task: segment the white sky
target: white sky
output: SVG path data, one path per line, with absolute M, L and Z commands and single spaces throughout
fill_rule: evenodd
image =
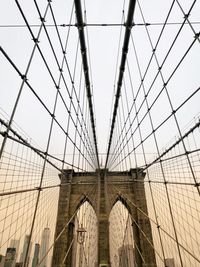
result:
M 120 27 L 88 27 L 90 53 L 95 111 L 99 152 L 104 153 L 106 152 L 110 115 L 115 79 L 118 45 L 120 33 Z M 0 10 L 0 44 L 19 69 L 24 73 L 33 47 L 33 42 L 27 28 L 11 27 L 1 27 L 7 25 L 25 25 L 14 0 L 1 1 Z M 14 120 L 39 146 L 45 149 L 51 119 L 44 110 L 27 87 L 25 85 Z M 188 54 L 179 69 L 170 81 L 168 87 L 169 94 L 175 109 L 199 87 L 200 79 L 200 47 L 197 40 L 193 47 Z M 18 92 L 22 81 L 4 57 L 0 52 L 0 114 L 4 111 L 10 116 Z M 87 23 L 121 23 L 123 0 L 86 0 L 87 16 Z M 51 111 L 56 91 L 54 86 L 50 80 L 38 52 L 36 52 L 27 79 Z M 179 61 L 194 39 L 194 34 L 189 25 L 185 25 L 162 70 L 166 81 Z M 149 1 L 141 0 L 140 3 L 143 10 L 146 22 L 153 23 L 164 22 L 172 1 L 165 1 L 155 0 Z M 131 30 L 140 63 L 143 74 L 151 55 L 152 51 L 144 26 L 136 26 Z M 181 129 L 200 112 L 199 103 L 199 91 L 177 114 L 177 118 Z M 164 58 L 178 30 L 181 25 L 168 25 L 165 30 L 156 52 L 160 65 Z M 73 0 L 53 0 L 52 4 L 58 24 L 68 24 Z M 166 94 L 163 93 L 152 109 L 152 118 L 155 127 L 171 113 Z M 177 129 L 172 118 L 157 132 L 159 150 L 177 134 Z M 78 36 L 76 27 L 71 27 L 67 53 L 67 58 L 72 73 Z M 43 30 L 40 39 L 40 46 L 50 67 L 58 80 L 59 74 Z M 133 84 L 134 93 L 136 93 L 140 84 L 140 80 L 132 44 L 131 42 L 128 57 Z M 40 24 L 39 16 L 32 0 L 20 1 L 20 3 L 30 24 Z M 55 125 L 50 150 L 50 154 L 63 154 L 64 137 L 60 133 L 60 131 Z M 176 2 L 168 22 L 183 22 L 183 15 Z M 147 91 L 157 71 L 157 66 L 154 59 L 144 84 Z M 148 161 L 152 160 L 152 154 L 156 153 L 155 143 L 151 137 L 145 144 L 145 149 Z M 62 55 L 54 29 L 49 27 L 48 30 L 59 59 L 61 63 Z M 162 81 L 159 77 L 153 87 L 148 99 L 151 104 L 162 87 Z M 161 30 L 162 26 L 148 26 L 154 47 Z M 190 21 L 199 22 L 200 1 L 197 1 L 189 17 Z M 56 115 L 62 125 L 66 125 L 66 113 L 63 113 L 64 107 L 60 105 Z M 144 139 L 152 130 L 148 118 L 142 124 L 142 133 Z M 126 71 L 125 76 L 129 107 L 133 101 L 130 84 Z M 179 0 L 186 14 L 193 1 L 189 0 Z M 137 5 L 134 17 L 134 23 L 142 23 L 141 15 Z M 58 27 L 64 44 L 67 33 L 67 27 Z M 38 4 L 43 15 L 47 0 L 39 0 Z M 142 93 L 138 95 L 137 106 L 139 106 L 144 97 Z M 136 145 L 140 141 L 137 131 L 134 137 Z M 45 24 L 52 24 L 52 18 L 48 15 Z M 64 72 L 70 89 L 70 83 L 66 68 Z M 199 24 L 193 24 L 194 30 L 199 33 Z M 140 120 L 146 111 L 144 106 L 139 116 Z M 125 0 L 125 17 L 127 13 L 128 1 Z M 79 52 L 78 66 L 80 71 L 81 60 Z M 39 31 L 36 26 L 33 30 L 35 34 Z M 121 35 L 123 42 L 124 28 Z M 75 80 L 77 86 L 78 82 L 78 76 Z M 119 63 L 116 70 L 118 75 Z M 120 45 L 120 59 L 122 43 Z M 124 100 L 124 86 L 122 92 Z M 173 180 L 178 179 L 175 174 Z M 76 17 L 73 15 L 73 24 Z M 158 195 L 157 202 L 161 201 Z M 140 147 L 137 152 L 141 152 Z
M 120 27 L 88 27 L 90 55 L 91 57 L 92 77 L 99 152 L 104 154 L 106 151 L 114 84 Z M 23 93 L 14 119 L 40 146 L 44 145 L 50 122 L 48 117 L 27 88 Z M 179 70 L 171 81 L 168 89 L 175 108 L 199 86 L 200 77 L 198 71 L 200 67 L 199 52 L 199 42 L 196 43 Z M 1 45 L 22 72 L 25 70 L 33 45 L 30 34 L 26 28 L 1 28 L 0 41 Z M 121 23 L 123 2 L 114 0 L 110 1 L 98 1 L 86 0 L 87 23 Z M 10 115 L 21 81 L 5 58 L 1 54 L 0 59 L 1 76 L 0 78 L 1 90 L 0 107 Z M 55 92 L 51 82 L 42 65 L 42 63 L 37 51 L 27 78 L 48 106 L 52 109 Z M 194 35 L 190 27 L 186 24 L 164 67 L 163 72 L 166 79 L 191 42 Z M 158 22 L 164 22 L 172 1 L 140 1 L 146 21 L 151 23 Z M 144 26 L 135 26 L 132 32 L 143 74 L 152 51 L 150 46 Z M 0 25 L 25 24 L 14 1 L 8 0 L 1 3 L 0 20 Z M 167 26 L 157 50 L 158 61 L 161 62 L 170 46 L 180 26 L 181 25 Z M 58 24 L 68 24 L 72 5 L 72 1 L 59 0 L 51 2 L 53 7 Z M 177 116 L 181 127 L 188 123 L 199 111 L 199 106 L 195 96 L 182 110 Z M 164 96 L 160 99 L 151 114 L 156 125 L 164 119 L 169 112 L 169 106 Z M 19 1 L 25 13 L 30 24 L 39 24 L 38 13 L 32 1 Z M 72 27 L 69 40 L 67 57 L 72 73 L 77 40 L 77 29 Z M 131 43 L 128 57 L 134 85 L 135 94 L 140 82 L 132 45 Z M 58 77 L 58 73 L 43 31 L 41 36 L 40 46 L 47 59 L 49 66 Z M 177 131 L 172 122 L 169 122 L 172 128 L 170 133 L 168 124 L 160 134 L 160 147 L 164 146 L 170 139 L 176 135 Z M 168 22 L 183 22 L 183 15 L 176 2 Z M 149 30 L 154 46 L 162 26 L 149 26 Z M 48 28 L 60 62 L 62 55 L 59 48 L 54 29 Z M 145 84 L 147 91 L 155 74 L 157 67 L 154 61 Z M 193 21 L 198 21 L 200 8 L 198 0 L 189 18 Z M 142 23 L 142 18 L 137 5 L 134 17 L 134 23 Z M 159 78 L 152 90 L 154 97 L 163 84 Z M 193 1 L 179 1 L 186 13 Z M 64 43 L 66 36 L 67 28 L 59 28 Z M 47 1 L 39 1 L 42 15 Z M 59 154 L 62 150 L 63 144 L 58 148 L 54 148 L 52 153 Z M 53 24 L 50 14 L 46 20 L 46 24 Z M 127 91 L 129 96 L 129 105 L 133 100 L 130 95 L 130 85 Z M 128 1 L 125 1 L 125 17 L 127 13 Z M 148 133 L 148 121 L 143 128 Z M 195 24 L 194 29 L 198 32 L 199 25 Z M 34 33 L 38 33 L 38 28 L 33 28 Z M 152 146 L 148 151 L 154 153 Z M 119 63 L 116 71 L 118 78 Z M 121 58 L 121 42 L 119 59 Z M 122 42 L 124 35 L 124 28 L 122 34 Z M 64 117 L 59 119 L 64 121 Z

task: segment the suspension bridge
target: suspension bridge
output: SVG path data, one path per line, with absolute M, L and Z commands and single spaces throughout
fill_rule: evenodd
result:
M 0 3 L 0 86 L 0 267 L 151 267 L 200 267 L 200 111 L 199 107 L 200 93 L 200 16 L 200 0 L 145 1 L 141 0 L 113 0 L 109 1 L 69 0 L 8 0 Z

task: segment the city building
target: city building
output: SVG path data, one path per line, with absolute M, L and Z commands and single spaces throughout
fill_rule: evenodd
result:
M 10 242 L 10 248 L 15 248 L 16 249 L 16 253 L 15 260 L 17 261 L 18 260 L 19 250 L 20 240 L 12 239 Z
M 8 247 L 6 251 L 5 260 L 4 267 L 15 267 L 15 262 L 16 252 L 16 248 L 12 248 Z
M 24 263 L 26 257 L 27 251 L 28 246 L 30 238 L 30 235 L 26 235 L 24 241 L 23 250 L 20 257 L 20 263 Z M 25 267 L 28 266 L 30 259 L 30 254 L 32 243 L 30 243 L 28 255 L 27 260 L 26 264 L 27 263 Z
M 123 246 L 118 249 L 119 263 L 119 267 L 133 267 L 135 266 L 134 259 L 134 249 L 132 245 L 125 245 Z
M 175 265 L 174 258 L 166 258 L 165 261 L 165 267 L 175 267 Z
M 4 255 L 0 255 L 0 267 L 4 267 L 5 257 Z
M 32 262 L 32 267 L 36 267 L 39 262 L 39 256 L 40 248 L 40 244 L 36 243 L 35 245 L 34 254 Z
M 41 245 L 40 252 L 40 262 L 43 258 L 43 260 L 40 266 L 41 267 L 47 267 L 48 263 L 48 255 L 45 257 L 46 254 L 48 249 L 49 249 L 49 242 L 50 234 L 50 230 L 47 226 L 46 229 L 45 227 L 42 233 Z

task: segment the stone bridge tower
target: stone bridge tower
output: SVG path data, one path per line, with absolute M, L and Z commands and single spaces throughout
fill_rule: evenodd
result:
M 156 267 L 155 253 L 150 243 L 153 244 L 151 227 L 149 219 L 145 214 L 147 214 L 147 207 L 143 180 L 146 174 L 141 171 L 143 170 L 132 169 L 128 172 L 110 172 L 106 170 L 97 170 L 96 172 L 80 173 L 81 172 L 76 173 L 72 170 L 65 170 L 61 176 L 60 174 L 61 182 L 56 229 L 55 238 L 63 231 L 55 245 L 53 254 L 52 267 L 73 267 L 72 260 L 72 249 L 70 252 L 65 262 L 62 262 L 70 245 L 73 238 L 74 226 L 74 220 L 77 209 L 87 200 L 91 204 L 95 211 L 98 219 L 98 267 L 110 267 L 109 238 L 109 215 L 111 210 L 115 203 L 119 200 L 125 205 L 129 212 L 132 219 L 132 224 L 135 247 L 139 248 L 135 250 L 135 257 L 138 267 Z M 96 196 L 91 198 L 92 194 Z M 139 249 L 141 253 L 137 253 Z M 140 212 L 141 209 L 144 213 Z

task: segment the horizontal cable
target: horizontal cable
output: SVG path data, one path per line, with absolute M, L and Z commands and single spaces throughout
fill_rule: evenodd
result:
M 200 91 L 200 87 L 199 87 L 184 101 L 165 119 L 149 134 L 136 146 L 132 149 L 128 155 L 126 155 L 124 159 L 120 160 L 120 162 L 116 164 L 113 168 L 114 168 L 120 164 L 126 158 L 132 153 L 143 143 L 151 136 L 162 126 L 176 113 L 195 95 Z M 144 120 L 148 113 L 148 111 L 147 111 L 135 129 L 132 133 L 131 136 L 127 141 L 127 143 L 129 142 L 134 134 L 137 130 L 138 128 Z M 125 144 L 122 149 L 121 149 L 119 153 L 124 150 Z M 148 108 L 151 109 L 153 105 L 153 104 Z M 164 90 L 164 86 L 163 85 L 162 90 Z M 128 132 L 126 132 L 125 135 L 126 136 Z M 120 148 L 120 147 L 116 150 L 118 151 Z M 112 162 L 114 163 L 116 160 L 116 159 Z M 123 137 L 123 141 L 125 138 L 126 137 Z M 135 116 L 134 120 L 136 118 Z M 159 94 L 160 96 L 160 93 Z M 154 101 L 155 103 L 155 100 Z M 182 138 L 181 139 L 182 141 Z
M 51 157 L 51 158 L 63 163 L 64 163 L 72 167 L 74 167 L 80 170 L 84 171 L 84 169 L 82 169 L 58 158 L 48 153 L 37 148 L 32 145 L 26 140 L 22 137 L 14 130 L 10 127 L 10 131 L 15 135 L 18 137 L 16 138 L 15 138 L 5 132 L 0 132 L 0 135 L 5 136 L 6 133 L 7 137 L 8 138 L 31 149 L 35 152 L 41 157 L 44 159 L 45 156 Z M 59 168 L 52 162 L 48 159 L 47 158 L 47 162 L 55 168 L 60 172 L 62 172 L 63 171 Z M 0 118 L 0 123 L 7 127 L 7 123 L 5 122 Z
M 154 224 L 155 224 L 157 228 L 158 228 L 162 231 L 168 236 L 175 242 L 177 243 L 177 240 L 160 225 L 159 225 L 141 209 L 126 196 L 128 195 L 123 194 L 117 190 L 117 189 L 114 185 L 113 187 L 118 194 L 120 196 L 121 196 L 126 200 L 132 205 L 141 213 L 147 218 Z M 198 262 L 200 263 L 200 260 L 194 255 L 184 246 L 178 242 L 178 245 L 194 259 Z
M 85 156 L 80 150 L 78 146 L 74 142 L 71 137 L 67 134 L 62 126 L 53 115 L 42 100 L 38 95 L 30 84 L 27 79 L 20 71 L 2 47 L 0 47 L 0 50 L 6 58 L 16 71 L 19 75 L 25 82 L 26 84 L 32 92 L 36 97 L 40 103 L 51 117 L 53 117 L 53 119 L 59 127 L 63 132 L 65 135 L 66 133 L 68 138 L 71 142 L 85 159 L 92 168 L 94 168 Z M 76 126 L 75 122 L 74 123 Z
M 122 51 L 121 61 L 119 70 L 119 74 L 118 78 L 116 95 L 115 96 L 115 100 L 112 118 L 111 127 L 109 137 L 107 153 L 105 165 L 105 169 L 107 168 L 108 160 L 110 155 L 110 151 L 113 137 L 113 132 L 115 127 L 115 123 L 117 115 L 118 106 L 119 104 L 119 100 L 121 93 L 122 82 L 123 80 L 126 62 L 128 52 L 129 42 L 131 34 L 132 25 L 135 6 L 136 1 L 134 0 L 130 0 L 129 5 L 127 19 L 126 24 L 126 28 L 124 37 L 124 41 Z
M 157 158 L 152 162 L 145 167 L 144 169 L 146 169 L 150 167 L 152 165 L 156 163 L 161 160 L 162 157 L 163 157 L 167 154 L 179 144 L 192 133 L 193 133 L 195 129 L 200 128 L 200 119 L 196 124 L 183 135 L 174 143 L 161 154 L 160 154 L 158 158 Z M 177 155 L 173 157 L 172 158 L 176 157 L 192 153 L 199 151 L 199 149 L 195 149 L 197 150 L 190 151 L 186 151 L 185 153 L 178 155 Z M 171 158 L 166 159 L 162 160 L 163 161 L 170 160 Z
M 39 41 L 34 35 L 33 31 L 32 31 L 24 13 L 19 3 L 17 5 L 29 31 L 36 46 L 40 54 L 50 76 L 65 107 L 75 127 L 78 134 L 87 150 L 89 149 L 85 146 L 85 142 L 82 139 L 82 137 L 78 129 L 75 121 L 72 116 L 70 111 L 67 107 L 63 97 L 59 89 L 60 89 L 55 80 L 53 74 L 50 69 L 46 60 L 39 46 Z M 63 80 L 68 93 L 70 99 L 71 99 L 71 103 L 76 114 L 77 114 L 77 112 L 74 104 L 71 98 L 70 92 L 69 91 L 63 74 L 62 73 L 62 68 L 61 68 L 59 63 L 57 57 L 47 30 L 45 26 L 44 20 L 37 5 L 36 4 L 39 15 L 49 43 L 55 59 L 61 76 Z M 64 57 L 64 58 L 66 62 L 65 51 L 63 47 L 59 33 L 57 30 L 58 37 Z M 56 21 L 55 20 L 53 12 L 50 1 L 49 3 L 50 11 L 51 11 L 54 22 Z M 82 127 L 82 125 L 78 116 L 77 117 L 78 121 L 81 127 Z M 91 159 L 93 161 L 91 154 L 91 150 L 89 154 Z M 69 74 L 70 75 L 68 63 L 67 65 Z M 74 90 L 74 84 L 72 81 L 73 88 Z M 77 98 L 77 102 L 79 106 L 79 102 Z M 75 145 L 71 139 L 70 141 Z M 86 131 L 88 135 L 87 127 Z M 83 118 L 83 115 L 81 111 L 82 116 Z M 55 23 L 55 27 L 56 27 L 56 23 Z M 68 137 L 70 140 L 69 136 Z M 87 138 L 86 141 L 87 143 Z
M 80 45 L 82 60 L 83 67 L 85 78 L 85 82 L 87 94 L 88 102 L 89 106 L 90 118 L 92 129 L 93 136 L 95 148 L 96 158 L 97 162 L 97 166 L 99 169 L 99 159 L 97 143 L 96 132 L 95 128 L 94 111 L 92 100 L 92 97 L 90 85 L 90 81 L 89 72 L 87 55 L 87 51 L 85 39 L 84 30 L 83 20 L 82 13 L 82 9 L 80 0 L 75 0 L 74 3 L 75 5 L 77 22 L 79 37 L 80 41 Z
M 165 23 L 161 22 L 151 22 L 153 23 L 148 22 L 146 23 L 132 23 L 132 27 L 139 26 L 153 26 L 172 25 L 180 25 L 183 23 L 181 22 L 169 22 Z M 84 26 L 87 27 L 105 27 L 126 26 L 126 24 L 124 23 L 84 23 Z M 22 24 L 2 24 L 1 23 L 0 28 L 26 28 L 26 25 Z M 76 24 L 66 24 L 62 23 L 64 24 L 57 24 L 56 26 L 59 27 L 78 27 L 78 25 Z M 186 22 L 186 24 L 200 24 L 200 22 L 196 21 L 189 21 L 191 22 Z M 29 24 L 31 28 L 32 27 L 40 27 L 40 24 Z M 56 24 L 45 24 L 46 27 L 55 27 L 55 25 Z
M 0 197 L 2 197 L 15 194 L 19 194 L 33 191 L 41 191 L 43 190 L 53 188 L 62 186 L 59 184 L 58 185 L 46 186 L 42 187 L 38 187 L 27 189 L 14 191 L 8 192 L 0 193 Z
M 41 260 L 39 264 L 41 264 L 47 256 L 51 250 L 55 245 L 58 241 L 64 232 L 67 228 L 70 223 L 74 218 L 77 214 L 77 210 L 78 212 L 79 206 L 72 215 L 71 217 L 66 223 L 62 229 L 59 233 L 55 238 L 53 243 L 51 245 L 47 250 L 45 255 L 44 256 Z M 89 195 L 94 191 L 95 187 L 94 185 L 91 189 L 86 192 L 86 194 L 84 194 L 84 199 L 83 198 L 82 202 L 83 204 L 85 198 L 86 201 L 88 196 Z M 80 196 L 79 196 L 77 200 L 79 200 L 79 203 L 83 195 L 82 195 Z M 95 193 L 94 196 L 95 198 Z M 37 266 L 39 266 L 38 264 Z M 62 184 L 61 185 L 62 187 Z M 75 202 L 76 204 L 76 201 Z
M 154 47 L 152 51 L 152 55 L 151 56 L 146 69 L 143 76 L 142 76 L 140 71 L 141 81 L 141 83 L 137 92 L 134 98 L 134 100 L 129 111 L 120 135 L 119 138 L 120 138 L 124 130 L 134 106 L 138 97 L 140 91 L 143 85 L 144 80 L 147 74 L 153 59 L 155 52 L 157 48 L 166 25 L 173 6 L 174 5 L 174 1 L 173 1 L 162 28 L 155 46 Z M 159 67 L 157 72 L 144 98 L 137 111 L 137 113 L 132 122 L 130 125 L 129 129 L 126 131 L 125 136 L 126 136 L 130 130 L 132 125 L 143 106 L 147 97 L 152 90 L 153 86 L 159 75 L 160 73 L 161 75 L 161 70 L 173 47 L 175 43 L 183 28 L 187 21 L 187 17 L 184 17 L 184 21 L 181 24 L 181 26 L 178 31 L 169 49 L 166 54 L 164 59 Z M 158 99 L 165 87 L 169 81 L 169 78 L 168 81 L 165 83 L 160 92 L 157 96 L 152 105 L 151 105 L 143 118 L 144 119 L 149 112 L 152 107 Z M 187 53 L 188 53 L 188 49 L 177 66 L 172 74 L 173 77 L 174 73 L 177 69 Z M 138 65 L 140 64 L 139 63 L 133 40 L 133 39 L 132 35 L 131 38 L 136 56 L 137 64 Z M 195 33 L 194 40 L 198 39 L 199 33 Z M 128 65 L 129 75 L 130 77 L 130 71 Z M 124 137 L 122 141 L 123 142 L 125 138 L 126 137 Z M 193 46 L 194 42 L 190 45 Z M 131 81 L 131 87 L 132 85 L 132 79 Z M 131 138 L 129 138 L 128 143 L 130 139 Z M 115 147 L 114 152 L 116 148 L 117 147 Z M 142 122 L 141 120 L 140 123 Z M 190 50 L 191 47 L 189 49 Z

